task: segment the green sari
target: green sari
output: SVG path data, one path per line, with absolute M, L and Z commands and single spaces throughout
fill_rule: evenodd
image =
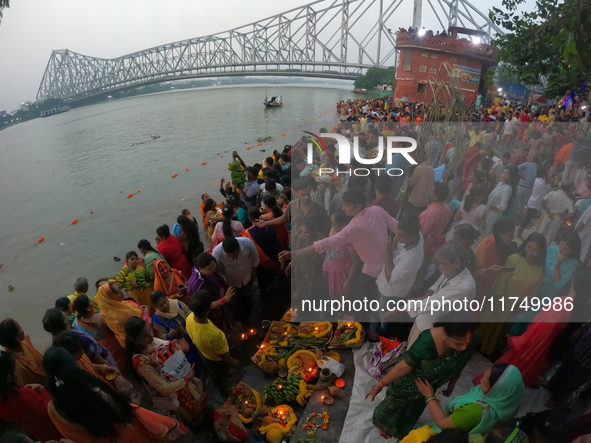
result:
M 476 335 L 465 350 L 461 351 L 450 350 L 439 357 L 430 329 L 422 332 L 410 349 L 399 359 L 397 363 L 403 360 L 414 368 L 412 372 L 390 384 L 387 389 L 385 400 L 378 405 L 373 414 L 373 424 L 381 430 L 396 438 L 403 438 L 411 431 L 425 408 L 425 398 L 415 385 L 415 378 L 427 379 L 435 390 L 447 383 L 455 376 L 460 373 L 476 350 L 479 344 L 479 335 Z

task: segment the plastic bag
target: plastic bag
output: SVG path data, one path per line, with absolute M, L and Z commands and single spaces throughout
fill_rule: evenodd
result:
M 220 441 L 230 443 L 240 443 L 246 440 L 248 436 L 248 432 L 242 423 L 238 416 L 237 410 L 234 406 L 230 408 L 220 408 L 214 410 L 214 428 L 217 436 Z
M 341 363 L 331 358 L 332 357 L 323 356 L 317 363 L 321 370 L 325 368 L 330 369 L 333 374 L 339 377 L 343 374 L 345 370 L 345 366 Z
M 161 364 L 161 372 L 168 380 L 175 381 L 185 377 L 189 374 L 191 366 L 180 347 L 171 342 L 165 342 L 161 341 L 156 348 L 155 356 L 156 356 L 159 364 Z
M 400 357 L 406 350 L 407 346 L 407 342 L 400 343 L 398 340 L 390 340 L 380 337 L 380 342 L 376 343 L 373 348 L 370 349 L 367 355 L 368 356 L 368 360 L 365 371 L 374 378 L 378 380 L 382 378 L 387 372 L 391 366 L 393 366 Z

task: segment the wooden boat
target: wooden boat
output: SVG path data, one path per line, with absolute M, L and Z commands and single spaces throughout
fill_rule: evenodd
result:
M 275 96 L 270 98 L 266 97 L 263 103 L 266 107 L 278 107 L 282 106 L 283 102 L 282 96 Z
M 360 89 L 358 88 L 353 90 L 353 93 L 362 94 L 366 94 L 368 93 L 367 89 Z

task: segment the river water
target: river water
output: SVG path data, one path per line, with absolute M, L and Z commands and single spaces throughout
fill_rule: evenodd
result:
M 219 201 L 218 185 L 221 177 L 229 179 L 227 167 L 233 150 L 237 150 L 248 164 L 261 161 L 274 150 L 297 141 L 305 130 L 317 133 L 321 125 L 333 125 L 338 119 L 333 107 L 338 100 L 352 97 L 350 88 L 275 86 L 271 87 L 238 87 L 185 90 L 123 99 L 71 110 L 66 113 L 22 123 L 0 132 L 0 265 L 1 318 L 11 317 L 18 320 L 40 350 L 49 346 L 49 335 L 42 330 L 41 320 L 44 312 L 60 297 L 73 293 L 73 282 L 78 277 L 87 277 L 91 286 L 90 294 L 94 295 L 94 282 L 101 277 L 115 275 L 122 265 L 112 260 L 116 256 L 123 259 L 127 251 L 136 249 L 138 240 L 145 238 L 153 242 L 156 227 L 164 223 L 172 227 L 184 207 L 199 217 L 200 194 L 207 192 Z M 281 94 L 285 100 L 283 108 L 265 109 L 262 103 L 267 88 L 269 94 Z M 276 140 L 256 147 L 256 138 L 271 136 Z M 152 139 L 151 134 L 160 135 L 159 139 Z M 130 200 L 125 196 L 136 193 Z M 250 151 L 244 148 L 255 145 Z

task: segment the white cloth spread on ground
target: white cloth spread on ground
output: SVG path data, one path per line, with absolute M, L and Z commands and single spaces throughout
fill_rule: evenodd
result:
M 376 384 L 376 380 L 366 373 L 364 365 L 368 358 L 366 355 L 371 347 L 367 341 L 361 348 L 353 350 L 355 366 L 355 375 L 349 408 L 342 431 L 339 443 L 374 443 L 384 442 L 395 443 L 400 440 L 393 438 L 386 440 L 381 437 L 378 430 L 372 424 L 373 409 L 385 398 L 385 389 L 378 395 L 373 403 L 368 399 L 364 404 L 365 396 L 370 391 L 372 386 Z M 476 375 L 488 368 L 492 364 L 478 352 L 472 358 L 464 369 L 455 387 L 453 394 L 449 397 L 444 397 L 441 393 L 446 386 L 441 387 L 436 394 L 441 401 L 441 406 L 445 407 L 450 401 L 459 396 L 465 394 L 473 387 L 472 380 Z M 548 392 L 541 388 L 536 390 L 532 389 L 527 389 L 516 417 L 524 416 L 527 412 L 538 412 L 545 409 L 544 404 L 549 398 Z M 429 424 L 432 420 L 426 408 L 417 423 L 418 427 Z

